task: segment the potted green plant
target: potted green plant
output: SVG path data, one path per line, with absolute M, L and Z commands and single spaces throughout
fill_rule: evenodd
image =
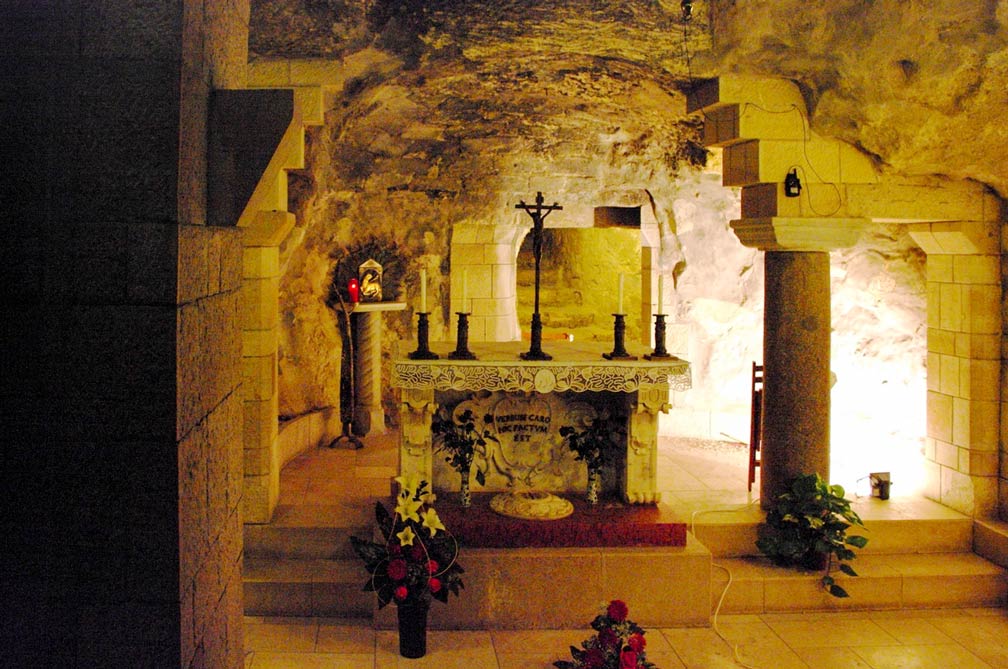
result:
M 445 453 L 445 461 L 461 475 L 460 492 L 460 502 L 463 508 L 471 506 L 471 497 L 469 487 L 470 472 L 478 449 L 485 455 L 485 448 L 488 440 L 497 441 L 496 437 L 485 425 L 493 420 L 491 416 L 484 416 L 482 425 L 477 429 L 476 419 L 471 409 L 465 409 L 455 414 L 454 410 L 442 407 L 433 415 L 431 427 L 435 451 Z M 477 467 L 475 475 L 477 483 L 485 486 L 485 471 Z
M 432 598 L 447 604 L 449 593 L 458 595 L 463 586 L 460 576 L 464 571 L 458 562 L 458 543 L 444 525 L 433 507 L 433 496 L 427 488 L 427 483 L 414 474 L 395 478 L 401 488 L 391 515 L 380 502 L 376 502 L 375 511 L 379 541 L 351 536 L 350 540 L 354 551 L 363 560 L 368 577 L 363 590 L 376 592 L 380 609 L 391 602 L 396 604 L 399 627 L 400 655 L 411 658 L 422 657 L 426 652 L 426 623 L 429 606 Z
M 767 513 L 765 522 L 758 527 L 757 548 L 776 564 L 824 571 L 821 583 L 827 592 L 836 597 L 848 597 L 846 590 L 837 584 L 830 574 L 834 567 L 851 576 L 857 576 L 856 571 L 844 562 L 856 558 L 853 548 L 863 548 L 869 539 L 859 535 L 848 536 L 846 531 L 853 526 L 864 528 L 862 520 L 845 497 L 845 491 L 841 485 L 830 485 L 818 473 L 799 476 L 792 480 L 788 491 L 778 496 Z
M 582 430 L 572 426 L 564 426 L 559 429 L 559 433 L 568 447 L 575 455 L 575 459 L 586 462 L 588 477 L 586 499 L 591 506 L 597 504 L 602 471 L 603 467 L 613 465 L 623 443 L 625 430 L 621 421 L 606 414 L 598 414 Z

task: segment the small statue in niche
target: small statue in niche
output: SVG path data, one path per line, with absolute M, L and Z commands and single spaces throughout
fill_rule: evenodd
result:
M 359 279 L 360 299 L 364 302 L 378 302 L 382 301 L 382 265 L 373 259 L 369 259 L 359 266 Z

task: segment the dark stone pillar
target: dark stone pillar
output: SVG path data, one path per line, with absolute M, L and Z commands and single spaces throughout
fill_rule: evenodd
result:
M 830 342 L 831 328 L 829 256 L 827 252 L 788 252 L 768 251 L 765 255 L 764 374 L 764 417 L 761 457 L 761 498 L 764 509 L 779 494 L 785 491 L 789 480 L 798 475 L 816 472 L 829 479 L 830 381 Z

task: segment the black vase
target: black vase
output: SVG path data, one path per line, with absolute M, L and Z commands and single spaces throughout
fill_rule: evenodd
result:
M 426 654 L 426 640 L 428 604 L 416 604 L 414 605 L 399 605 L 397 609 L 399 629 L 399 639 L 400 655 L 407 658 L 420 658 Z

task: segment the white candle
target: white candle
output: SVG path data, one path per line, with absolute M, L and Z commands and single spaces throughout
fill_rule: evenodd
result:
M 618 289 L 618 301 L 617 314 L 624 314 L 623 308 L 624 288 L 624 274 L 620 272 L 619 276 Z
M 426 287 L 427 279 L 426 270 L 424 267 L 420 272 L 420 312 L 427 313 L 427 285 Z
M 468 281 L 468 270 L 463 268 L 462 275 L 461 306 L 460 311 L 464 313 L 468 313 L 466 308 L 468 299 L 468 291 L 467 287 Z
M 658 276 L 658 295 L 657 314 L 663 314 L 663 277 L 660 273 Z

